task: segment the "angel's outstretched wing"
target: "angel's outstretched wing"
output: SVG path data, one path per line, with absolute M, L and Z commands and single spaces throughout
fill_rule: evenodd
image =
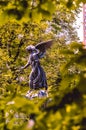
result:
M 53 40 L 49 40 L 47 41 L 38 43 L 35 47 L 35 48 L 39 50 L 39 55 L 38 53 L 40 59 L 41 58 L 44 56 L 44 55 L 47 49 L 48 49 L 52 46 L 53 42 Z

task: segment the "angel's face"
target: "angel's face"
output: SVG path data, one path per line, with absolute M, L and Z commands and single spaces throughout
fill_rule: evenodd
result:
M 30 53 L 34 52 L 32 50 L 28 50 L 29 54 Z
M 32 53 L 32 50 L 28 49 L 27 48 L 26 52 L 31 53 Z

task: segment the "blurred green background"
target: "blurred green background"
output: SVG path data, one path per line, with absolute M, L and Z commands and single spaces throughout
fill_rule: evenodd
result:
M 86 130 L 86 51 L 82 43 L 79 42 L 79 38 L 77 37 L 77 33 L 76 28 L 78 27 L 73 26 L 80 11 L 81 2 L 85 3 L 85 0 L 74 0 L 76 1 L 69 0 L 65 1 L 61 0 L 29 0 L 0 0 L 0 130 L 30 130 L 28 129 L 37 130 Z M 48 84 L 48 94 L 49 94 L 48 98 L 36 98 L 32 100 L 26 99 L 24 96 L 29 89 L 28 83 L 28 79 L 31 69 L 31 67 L 21 72 L 18 70 L 21 66 L 25 65 L 28 59 L 29 55 L 25 50 L 26 46 L 31 45 L 35 45 L 40 42 L 50 40 L 48 39 L 53 39 L 54 44 L 47 52 L 46 56 L 40 60 L 41 64 L 46 72 Z

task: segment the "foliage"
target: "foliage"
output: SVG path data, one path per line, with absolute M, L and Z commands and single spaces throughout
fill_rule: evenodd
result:
M 78 0 L 74 1 L 70 0 L 65 1 L 63 0 L 46 0 L 48 1 L 44 0 L 28 0 L 30 1 L 26 0 L 11 0 L 13 1 L 7 0 L 0 0 L 0 18 L 1 18 L 0 22 L 1 24 L 5 23 L 9 20 L 11 20 L 15 19 L 21 22 L 26 21 L 40 22 L 43 18 L 44 19 L 50 20 L 51 19 L 54 12 L 58 10 L 59 6 L 65 7 L 64 6 L 70 9 L 70 10 L 74 10 L 81 5 L 79 4 L 86 1 L 84 0 Z
M 46 3 L 45 0 L 41 1 L 34 1 L 36 8 L 30 8 L 31 1 L 24 0 L 26 1 L 20 0 L 15 2 L 14 0 L 10 2 L 10 0 L 0 1 L 3 12 L 7 14 L 12 13 L 9 15 L 15 15 L 11 18 L 15 18 L 21 21 L 25 18 L 23 23 L 19 25 L 19 22 L 15 22 L 13 19 L 0 27 L 0 129 L 3 130 L 30 130 L 28 129 L 39 130 L 41 129 L 46 130 L 46 129 L 53 130 L 85 130 L 86 126 L 85 124 L 86 120 L 86 78 L 86 65 L 85 67 L 86 59 L 86 51 L 81 43 L 76 43 L 77 39 L 74 28 L 73 29 L 72 25 L 75 19 L 75 11 L 71 11 L 71 9 L 76 9 L 74 5 L 78 4 L 82 1 L 75 0 L 76 4 L 71 1 L 54 1 L 48 0 Z M 20 67 L 26 64 L 28 55 L 25 51 L 26 46 L 32 44 L 34 45 L 42 41 L 48 40 L 49 39 L 54 39 L 54 43 L 52 47 L 47 53 L 45 58 L 40 61 L 46 71 L 49 89 L 49 98 L 39 98 L 41 99 L 36 98 L 32 100 L 25 98 L 25 95 L 29 88 L 28 83 L 28 77 L 31 69 L 27 69 L 23 71 L 18 70 Z M 68 34 L 74 35 L 70 39 L 70 35 L 68 35 L 69 42 L 72 44 L 66 44 L 64 37 L 57 38 L 60 36 L 60 32 L 63 33 L 66 29 Z M 32 14 L 28 17 L 33 19 L 33 13 L 37 13 L 39 9 L 39 15 L 38 20 L 36 14 L 34 20 L 27 22 L 26 17 L 28 16 L 29 10 Z M 44 20 L 51 17 L 49 16 L 56 10 L 58 11 L 53 14 L 52 22 Z M 55 9 L 50 10 L 52 4 Z M 41 19 L 40 23 L 36 21 L 39 20 Z M 53 28 L 49 31 L 50 27 Z M 16 8 L 15 5 L 17 10 L 12 10 Z M 30 127 L 32 123 L 32 128 Z M 56 8 L 56 4 L 58 5 Z

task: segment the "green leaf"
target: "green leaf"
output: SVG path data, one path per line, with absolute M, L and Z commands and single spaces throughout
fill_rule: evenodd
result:
M 42 9 L 49 12 L 51 14 L 53 14 L 55 12 L 56 8 L 55 3 L 52 1 L 48 0 L 48 1 L 41 5 L 41 9 Z
M 29 104 L 29 102 L 26 98 L 22 97 L 18 97 L 18 95 L 14 100 L 16 109 L 17 108 L 21 108 L 28 104 Z
M 42 13 L 37 10 L 39 9 L 34 9 L 31 13 L 31 18 L 33 22 L 39 23 L 42 19 Z

